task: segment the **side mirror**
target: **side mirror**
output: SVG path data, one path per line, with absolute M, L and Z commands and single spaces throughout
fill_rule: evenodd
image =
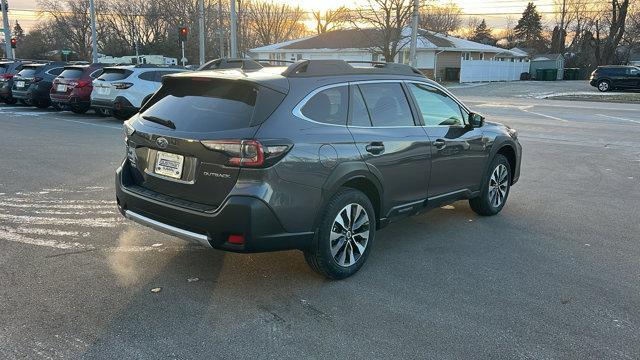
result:
M 485 118 L 481 115 L 477 113 L 471 113 L 470 112 L 468 122 L 469 120 L 469 125 L 475 128 L 483 127 Z

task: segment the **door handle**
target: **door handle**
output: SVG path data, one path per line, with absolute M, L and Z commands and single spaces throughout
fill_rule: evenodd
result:
M 372 142 L 365 147 L 366 151 L 372 154 L 376 155 L 381 153 L 384 152 L 385 148 L 384 144 L 381 142 Z
M 446 141 L 442 139 L 438 139 L 434 141 L 433 144 L 438 150 L 444 149 L 446 145 Z

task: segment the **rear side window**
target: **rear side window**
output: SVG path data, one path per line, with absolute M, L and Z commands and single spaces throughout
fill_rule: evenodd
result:
M 629 68 L 627 74 L 631 76 L 636 76 L 640 75 L 640 69 L 636 68 Z
M 19 73 L 18 75 L 21 77 L 29 78 L 35 76 L 37 68 L 31 67 L 24 67 Z
M 266 119 L 280 103 L 283 99 L 284 95 L 269 89 L 248 82 L 230 81 L 217 79 L 205 80 L 196 80 L 188 79 L 173 79 L 165 83 L 162 87 L 147 103 L 143 108 L 142 116 L 153 116 L 172 121 L 176 126 L 176 130 L 194 132 L 210 132 L 244 128 L 260 123 Z
M 61 68 L 54 68 L 47 71 L 47 73 L 54 76 L 58 76 L 63 72 L 64 68 L 60 67 Z
M 67 68 L 62 71 L 59 76 L 62 78 L 67 79 L 80 79 L 83 73 L 83 70 L 78 68 Z
M 361 91 L 370 115 L 373 127 L 399 126 L 411 126 L 415 125 L 408 101 L 400 83 L 369 83 L 357 85 Z
M 317 93 L 308 100 L 302 108 L 301 112 L 305 117 L 318 122 L 337 125 L 346 125 L 348 106 L 348 86 L 339 86 L 323 90 Z
M 110 81 L 117 81 L 126 79 L 126 78 L 132 74 L 132 71 L 127 69 L 104 69 L 102 74 L 98 77 L 99 80 Z
M 138 75 L 138 78 L 142 80 L 151 81 L 156 81 L 156 72 L 154 71 L 148 71 Z
M 350 108 L 351 114 L 349 122 L 349 125 L 354 126 L 371 127 L 371 122 L 368 110 L 365 103 L 360 90 L 357 86 L 353 86 L 351 91 L 351 104 Z

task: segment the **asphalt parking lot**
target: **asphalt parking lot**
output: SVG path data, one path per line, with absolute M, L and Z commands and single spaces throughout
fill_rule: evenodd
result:
M 343 281 L 328 281 L 313 273 L 296 251 L 245 255 L 206 250 L 124 220 L 116 211 L 112 176 L 123 155 L 121 121 L 17 106 L 0 106 L 0 359 L 41 359 L 98 358 L 116 359 L 267 358 L 599 359 L 640 359 L 640 105 L 556 101 L 482 95 L 482 91 L 459 91 L 473 109 L 518 129 L 524 149 L 521 180 L 513 189 L 501 215 L 481 219 L 463 201 L 389 226 L 379 233 L 371 256 L 361 272 Z

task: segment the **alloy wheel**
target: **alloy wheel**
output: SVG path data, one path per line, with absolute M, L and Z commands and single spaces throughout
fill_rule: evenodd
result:
M 489 189 L 488 193 L 489 199 L 490 204 L 495 208 L 499 207 L 503 203 L 505 198 L 507 194 L 508 186 L 508 172 L 507 167 L 503 164 L 499 164 L 493 171 L 489 181 Z
M 346 206 L 339 212 L 334 221 L 330 233 L 330 248 L 333 258 L 339 266 L 348 267 L 356 263 L 364 253 L 369 239 L 369 230 L 370 222 L 366 211 L 360 204 L 352 203 Z
M 602 81 L 598 86 L 599 90 L 604 92 L 608 90 L 609 88 L 609 83 L 605 81 Z

